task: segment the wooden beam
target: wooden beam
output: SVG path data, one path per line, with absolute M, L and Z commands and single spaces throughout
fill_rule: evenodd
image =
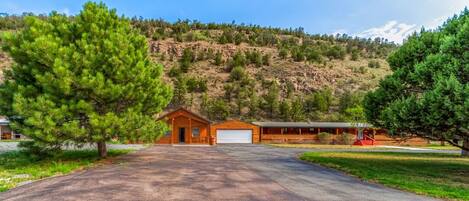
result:
M 189 141 L 189 144 L 191 144 L 192 140 L 192 118 L 189 118 L 189 133 L 188 131 L 189 135 L 189 139 L 188 137 Z
M 171 128 L 172 126 L 171 131 L 171 144 L 175 143 L 174 142 L 174 138 L 175 134 L 173 133 L 175 133 L 174 118 L 172 118 L 171 123 Z

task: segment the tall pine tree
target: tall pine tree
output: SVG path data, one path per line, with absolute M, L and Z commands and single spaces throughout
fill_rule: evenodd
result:
M 106 141 L 114 138 L 153 141 L 165 132 L 165 123 L 155 121 L 153 115 L 160 112 L 169 103 L 172 93 L 170 88 L 161 81 L 162 66 L 153 64 L 149 59 L 146 38 L 132 28 L 128 19 L 118 16 L 115 10 L 109 10 L 104 4 L 85 3 L 83 10 L 74 19 L 53 12 L 46 20 L 33 17 L 25 17 L 25 28 L 19 32 L 4 35 L 4 48 L 15 61 L 11 69 L 5 71 L 5 81 L 0 87 L 0 112 L 10 119 L 15 130 L 33 139 L 37 145 L 48 146 L 59 146 L 69 142 L 77 144 L 96 143 L 100 157 L 107 156 Z

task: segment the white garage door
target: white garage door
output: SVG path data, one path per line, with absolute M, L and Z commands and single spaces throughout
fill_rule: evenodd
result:
M 217 143 L 252 143 L 252 130 L 218 130 L 216 131 L 217 137 Z

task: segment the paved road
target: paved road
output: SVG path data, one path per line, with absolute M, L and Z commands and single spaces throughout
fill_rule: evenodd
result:
M 259 173 L 270 178 L 291 191 L 305 198 L 312 200 L 358 200 L 362 201 L 369 200 L 387 200 L 392 201 L 396 200 L 405 201 L 434 200 L 430 198 L 417 195 L 410 193 L 388 188 L 383 186 L 367 183 L 346 175 L 338 171 L 312 164 L 303 162 L 296 159 L 297 155 L 306 151 L 313 151 L 310 149 L 277 148 L 269 146 L 259 145 L 218 145 L 216 149 L 220 150 L 236 159 L 241 161 Z
M 30 201 L 41 200 L 270 200 L 305 200 L 269 178 L 260 174 L 249 168 L 242 162 L 231 157 L 218 149 L 211 147 L 188 147 L 154 146 L 120 158 L 116 163 L 75 173 L 65 176 L 53 178 L 31 183 L 0 194 L 0 200 L 26 200 Z
M 289 149 L 258 145 L 219 145 L 215 147 L 195 147 L 155 146 L 121 157 L 112 164 L 94 168 L 64 176 L 42 180 L 21 186 L 0 194 L 0 200 L 149 200 L 320 200 L 407 200 L 416 201 L 433 199 L 364 182 L 330 169 L 296 160 L 296 155 L 305 150 L 299 149 Z

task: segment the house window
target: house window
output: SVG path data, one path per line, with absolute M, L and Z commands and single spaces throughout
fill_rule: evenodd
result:
M 171 136 L 172 132 L 171 130 L 168 130 L 165 134 L 166 137 Z
M 199 137 L 200 135 L 200 129 L 201 128 L 196 127 L 192 128 L 192 136 L 195 137 Z

